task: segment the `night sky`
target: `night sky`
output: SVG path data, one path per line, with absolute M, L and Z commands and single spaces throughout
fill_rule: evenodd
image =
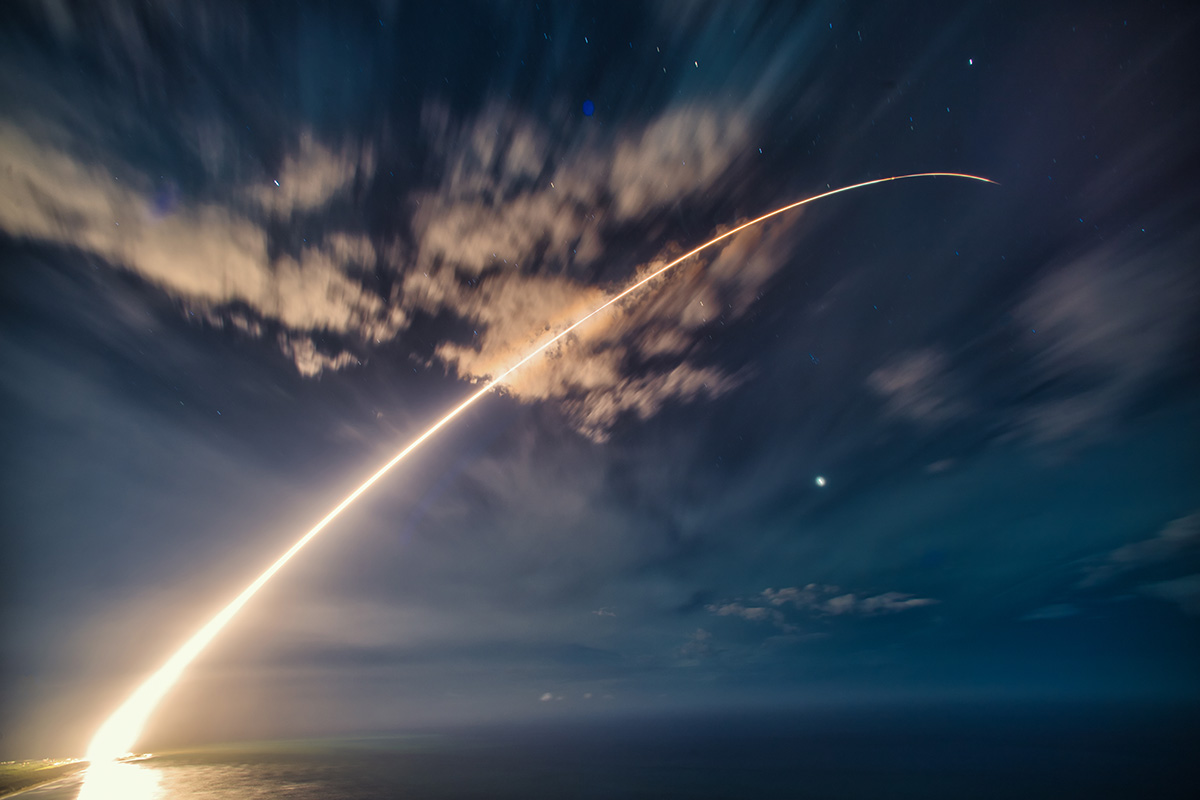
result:
M 442 724 L 939 703 L 1180 704 L 1200 700 L 1200 189 L 1200 74 L 1194 47 L 1200 16 L 1189 3 L 526 3 L 504 4 L 89 2 L 0 4 L 0 452 L 2 456 L 1 758 L 81 754 L 95 728 L 153 668 L 358 483 L 488 377 L 646 271 L 739 222 L 830 187 L 923 170 L 992 177 L 1000 186 L 946 178 L 892 183 L 829 199 L 739 236 L 665 277 L 518 374 L 399 466 L 289 565 L 192 667 L 150 722 L 145 745 L 394 730 Z

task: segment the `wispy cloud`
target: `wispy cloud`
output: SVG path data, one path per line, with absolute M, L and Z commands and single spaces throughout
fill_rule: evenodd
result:
M 1079 583 L 1080 588 L 1087 588 L 1107 583 L 1127 573 L 1149 566 L 1178 561 L 1186 557 L 1200 555 L 1200 511 L 1170 522 L 1154 537 L 1124 545 L 1109 552 L 1100 559 L 1100 563 L 1087 567 L 1085 576 Z
M 891 591 L 875 595 L 862 595 L 854 593 L 845 593 L 837 586 L 809 584 L 802 588 L 788 587 L 778 590 L 767 588 L 761 595 L 772 607 L 789 607 L 825 616 L 857 615 L 864 616 L 893 613 L 938 603 L 935 599 L 917 597 L 911 594 Z
M 897 613 L 936 604 L 937 600 L 894 591 L 871 595 L 843 591 L 837 586 L 810 583 L 803 587 L 768 588 L 755 598 L 734 600 L 706 606 L 708 611 L 719 616 L 734 616 L 752 622 L 769 622 L 785 630 L 795 630 L 796 626 L 789 621 L 797 616 L 811 617 L 874 616 Z M 785 611 L 793 613 L 790 617 Z
M 703 659 L 713 658 L 719 651 L 713 641 L 713 634 L 708 630 L 701 628 L 697 628 L 694 633 L 690 635 L 678 652 L 680 657 L 694 664 Z
M 1200 573 L 1170 580 L 1144 584 L 1140 589 L 1144 594 L 1174 603 L 1186 614 L 1195 616 L 1200 615 Z
M 1028 334 L 1022 336 L 1041 381 L 1038 400 L 1021 412 L 1017 427 L 1022 434 L 1040 442 L 1102 432 L 1185 351 L 1192 310 L 1200 297 L 1200 284 L 1192 267 L 1195 239 L 1149 248 L 1127 235 L 1121 242 L 1103 245 L 1054 269 L 1035 285 L 1015 313 Z
M 1077 606 L 1070 604 L 1052 604 L 1038 608 L 1031 612 L 1021 617 L 1022 620 L 1031 621 L 1056 620 L 1063 619 L 1078 615 L 1081 612 Z
M 211 317 L 233 312 L 248 324 L 237 326 L 248 333 L 256 329 L 244 312 L 297 333 L 330 332 L 366 341 L 391 338 L 408 323 L 403 312 L 348 273 L 347 265 L 372 257 L 361 238 L 335 231 L 327 248 L 320 243 L 302 247 L 297 254 L 271 254 L 265 225 L 237 206 L 187 200 L 165 213 L 156 206 L 153 183 L 123 169 L 116 175 L 101 165 L 84 163 L 66 148 L 32 136 L 12 125 L 1 125 L 0 136 L 0 225 L 9 235 L 77 248 L 132 272 Z M 315 375 L 325 368 L 351 363 L 338 353 L 319 360 L 305 336 L 281 335 L 280 346 L 303 374 Z M 310 187 L 302 202 L 317 202 L 317 190 Z
M 1187 614 L 1200 614 L 1200 511 L 1171 521 L 1154 537 L 1118 547 L 1099 557 L 1085 567 L 1085 574 L 1076 587 L 1086 590 L 1108 587 L 1132 588 L 1142 594 L 1175 603 Z
M 707 610 L 719 616 L 736 616 L 751 622 L 774 621 L 782 623 L 783 617 L 779 612 L 765 607 L 753 606 L 746 606 L 739 602 L 729 602 L 731 603 L 708 605 Z
M 919 423 L 933 423 L 945 421 L 962 413 L 961 403 L 951 398 L 948 385 L 946 357 L 934 349 L 926 349 L 904 355 L 871 373 L 867 380 L 868 387 L 885 399 L 887 412 L 896 417 Z

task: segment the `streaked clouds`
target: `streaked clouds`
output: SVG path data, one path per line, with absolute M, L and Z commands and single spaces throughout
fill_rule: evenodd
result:
M 1185 369 L 1194 358 L 1188 351 L 1194 307 L 1200 295 L 1200 282 L 1191 262 L 1197 239 L 1191 237 L 1168 245 L 1139 243 L 1145 234 L 1134 230 L 1062 264 L 1052 264 L 1016 310 L 1016 316 L 1027 328 L 1026 346 L 1044 388 L 1037 400 L 1021 413 L 1017 428 L 1039 441 L 1098 435 L 1178 363 Z
M 177 209 L 163 216 L 155 210 L 152 179 L 124 169 L 113 171 L 99 164 L 85 164 L 67 151 L 7 124 L 0 128 L 0 225 L 9 235 L 55 243 L 103 258 L 115 266 L 130 270 L 184 302 L 214 313 L 239 306 L 262 319 L 274 321 L 292 331 L 354 334 L 364 339 L 391 338 L 405 323 L 404 315 L 345 271 L 368 252 L 359 239 L 334 232 L 328 252 L 319 245 L 302 247 L 297 255 L 270 256 L 269 237 L 262 223 L 234 205 L 182 202 Z M 305 202 L 316 200 L 315 194 L 304 194 Z
M 849 616 L 872 616 L 892 614 L 937 604 L 937 599 L 919 597 L 906 593 L 890 591 L 877 594 L 846 592 L 837 586 L 810 583 L 802 587 L 767 588 L 758 597 L 708 605 L 706 610 L 718 616 L 733 616 L 752 622 L 770 622 L 789 632 L 797 631 L 796 621 L 803 618 L 823 618 Z
M 1200 511 L 1171 521 L 1154 537 L 1123 545 L 1096 559 L 1085 570 L 1085 575 L 1078 583 L 1078 589 L 1112 591 L 1131 588 L 1148 596 L 1172 602 L 1189 615 L 1200 615 Z
M 346 193 L 374 180 L 374 157 L 369 147 L 328 147 L 305 131 L 278 171 L 234 191 L 225 201 L 180 199 L 161 210 L 154 179 L 127 163 L 114 175 L 112 154 L 91 163 L 76 155 L 81 144 L 63 133 L 59 145 L 8 124 L 0 133 L 4 162 L 0 224 L 11 235 L 78 248 L 138 274 L 221 326 L 226 321 L 248 335 L 262 335 L 264 322 L 278 325 L 280 350 L 308 378 L 359 363 L 378 345 L 402 335 L 416 314 L 457 316 L 477 328 L 470 342 L 445 341 L 434 347 L 434 358 L 467 380 L 485 380 L 517 361 L 544 332 L 559 329 L 606 300 L 606 290 L 569 276 L 600 257 L 605 239 L 691 195 L 718 189 L 746 145 L 747 121 L 704 107 L 671 109 L 641 129 L 602 139 L 593 134 L 548 150 L 552 137 L 534 123 L 498 106 L 456 127 L 435 103 L 423 128 L 444 164 L 443 186 L 415 197 L 411 224 L 416 243 L 410 254 L 397 240 L 378 244 L 363 233 L 327 228 L 304 215 L 344 203 Z M 669 276 L 653 300 L 613 310 L 509 382 L 506 390 L 526 400 L 560 399 L 581 432 L 599 441 L 622 413 L 649 417 L 666 401 L 718 396 L 737 384 L 737 378 L 687 357 L 705 325 L 744 314 L 757 292 L 785 260 L 786 239 L 779 228 L 740 235 L 717 252 L 706 270 L 692 266 L 682 276 Z M 280 224 L 308 232 L 300 243 L 282 247 L 273 238 Z M 395 289 L 383 294 L 366 275 L 376 267 L 395 278 Z M 315 344 L 315 334 L 342 336 L 344 346 Z M 634 275 L 666 262 L 661 260 L 624 271 Z
M 888 413 L 915 422 L 929 424 L 945 421 L 961 413 L 960 405 L 949 398 L 946 386 L 946 358 L 936 351 L 928 349 L 904 355 L 891 364 L 879 368 L 870 374 L 867 381 L 870 388 L 885 399 Z

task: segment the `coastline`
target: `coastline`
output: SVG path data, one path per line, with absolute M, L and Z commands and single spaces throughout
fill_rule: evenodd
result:
M 80 760 L 67 763 L 49 763 L 42 761 L 11 762 L 0 765 L 0 800 L 16 796 L 33 789 L 73 776 L 87 767 L 87 762 Z

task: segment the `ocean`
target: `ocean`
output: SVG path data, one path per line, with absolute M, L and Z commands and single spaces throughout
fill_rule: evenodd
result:
M 976 711 L 887 711 L 687 717 L 668 720 L 538 724 L 484 727 L 403 735 L 239 744 L 160 754 L 110 767 L 107 774 L 80 775 L 19 794 L 21 800 L 152 800 L 291 798 L 295 800 L 414 798 L 926 798 L 1194 797 L 1200 770 L 1195 757 L 1198 727 L 1194 709 L 1150 712 L 1044 709 Z

